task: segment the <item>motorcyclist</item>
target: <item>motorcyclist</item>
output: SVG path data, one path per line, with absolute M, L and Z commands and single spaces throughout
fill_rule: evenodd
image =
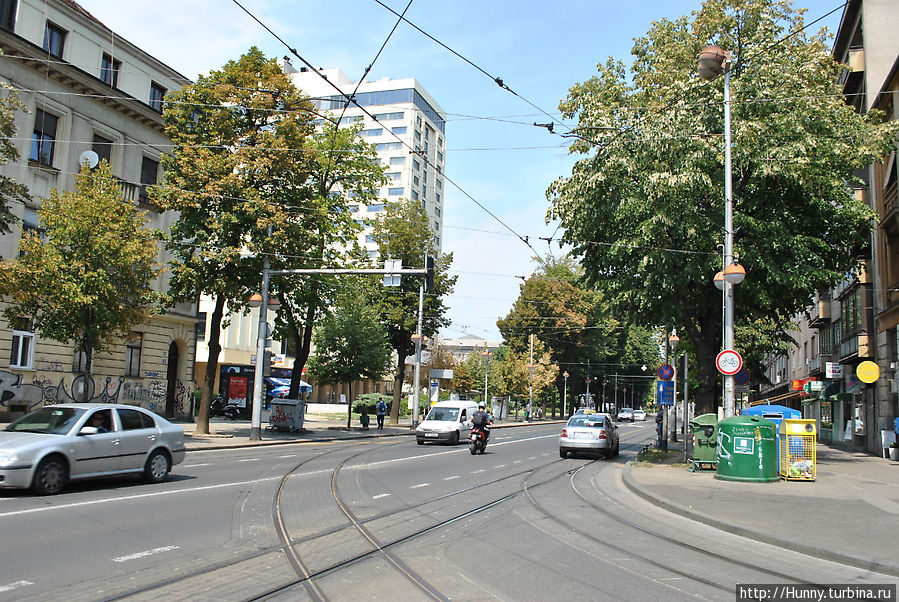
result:
M 483 432 L 485 437 L 485 445 L 489 437 L 490 432 L 489 425 L 493 423 L 486 411 L 486 406 L 482 401 L 478 406 L 478 410 L 472 415 L 471 420 L 473 426 Z

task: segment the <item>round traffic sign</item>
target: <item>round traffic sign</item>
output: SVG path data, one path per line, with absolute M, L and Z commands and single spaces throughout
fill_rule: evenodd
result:
M 863 361 L 856 367 L 856 375 L 860 381 L 870 384 L 878 380 L 880 373 L 878 364 L 872 361 Z
M 739 385 L 747 385 L 750 380 L 750 376 L 747 370 L 741 368 L 741 370 L 736 373 L 735 378 L 735 382 Z
M 658 370 L 658 377 L 662 380 L 671 380 L 674 375 L 674 370 L 672 366 L 667 364 L 661 365 Z
M 743 364 L 743 360 L 739 353 L 733 350 L 727 349 L 720 352 L 716 358 L 716 368 L 723 374 L 729 376 L 734 375 L 740 371 Z

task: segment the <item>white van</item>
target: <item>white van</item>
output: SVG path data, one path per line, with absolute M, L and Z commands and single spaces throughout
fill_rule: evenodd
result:
M 432 406 L 427 416 L 419 425 L 416 430 L 416 442 L 421 445 L 428 441 L 455 444 L 461 441 L 467 441 L 471 427 L 471 417 L 478 410 L 477 402 L 453 400 L 438 402 Z

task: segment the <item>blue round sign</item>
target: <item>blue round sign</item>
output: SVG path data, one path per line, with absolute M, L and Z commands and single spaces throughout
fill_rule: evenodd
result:
M 750 378 L 750 374 L 744 369 L 742 369 L 733 376 L 737 385 L 745 385 L 749 383 Z
M 674 375 L 674 370 L 672 366 L 667 364 L 661 365 L 658 370 L 658 377 L 662 380 L 671 380 Z

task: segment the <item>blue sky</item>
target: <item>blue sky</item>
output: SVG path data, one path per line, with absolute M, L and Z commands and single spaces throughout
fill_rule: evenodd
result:
M 448 114 L 446 137 L 446 175 L 518 234 L 527 237 L 537 251 L 544 254 L 551 249 L 542 239 L 554 235 L 555 224 L 546 225 L 546 189 L 553 180 L 568 173 L 575 159 L 569 156 L 564 139 L 532 125 L 550 120 L 521 98 L 558 117 L 557 106 L 571 85 L 589 78 L 610 54 L 628 63 L 634 38 L 645 34 L 654 20 L 679 17 L 699 8 L 700 0 L 561 0 L 555 3 L 502 0 L 414 0 L 405 17 L 492 75 L 500 77 L 521 99 L 501 89 L 485 75 L 405 24 L 400 24 L 371 71 L 369 79 L 415 77 Z M 273 58 L 287 54 L 286 49 L 230 0 L 159 0 L 121 4 L 121 0 L 79 0 L 86 9 L 120 35 L 192 79 L 235 58 L 255 44 Z M 446 186 L 443 249 L 454 253 L 453 270 L 459 277 L 454 295 L 447 299 L 453 324 L 441 334 L 452 339 L 467 333 L 493 340 L 500 338 L 495 320 L 507 314 L 518 294 L 521 278 L 533 272 L 532 250 L 456 188 Z M 395 24 L 397 18 L 373 0 L 239 0 L 314 66 L 337 67 L 358 80 Z M 814 20 L 842 4 L 839 0 L 800 0 L 796 5 L 808 8 L 806 21 Z M 839 11 L 821 23 L 835 32 L 841 15 Z M 381 0 L 400 13 L 409 0 Z

